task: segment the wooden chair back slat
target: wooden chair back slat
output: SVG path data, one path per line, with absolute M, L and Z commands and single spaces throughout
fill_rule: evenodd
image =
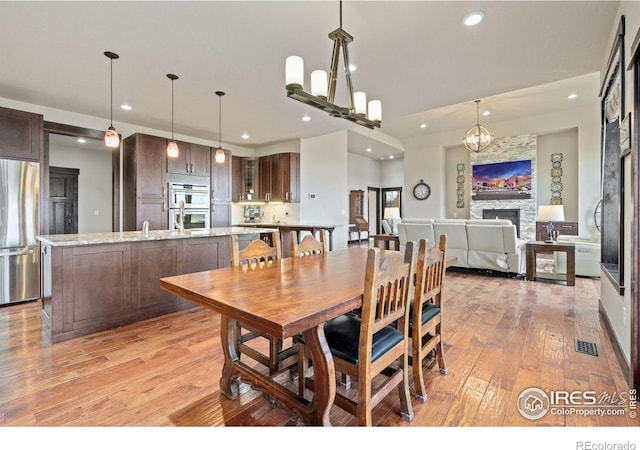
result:
M 291 253 L 292 257 L 306 256 L 325 253 L 327 251 L 325 230 L 319 230 L 319 240 L 312 234 L 307 235 L 298 243 L 298 235 L 296 231 L 290 231 Z

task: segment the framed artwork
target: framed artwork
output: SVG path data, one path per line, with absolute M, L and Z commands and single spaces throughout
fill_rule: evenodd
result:
M 557 192 L 562 191 L 562 183 L 552 183 L 551 186 L 551 191 L 553 192 Z
M 552 206 L 553 205 L 562 205 L 562 198 L 560 197 L 556 197 L 558 198 L 551 198 L 550 202 Z
M 459 208 L 464 208 L 464 200 L 458 200 L 456 204 L 456 207 Z
M 561 177 L 563 173 L 562 168 L 552 168 L 551 171 L 551 176 L 554 177 Z
M 551 154 L 551 161 L 554 162 L 561 162 L 563 159 L 563 154 L 561 153 L 553 153 L 555 154 Z
M 552 168 L 561 168 L 561 162 L 559 161 L 553 161 L 552 164 Z
M 464 164 L 457 164 L 457 171 L 459 172 L 464 171 L 464 166 L 465 168 Z

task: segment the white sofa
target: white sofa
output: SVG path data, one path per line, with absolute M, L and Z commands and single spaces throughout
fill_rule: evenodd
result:
M 592 277 L 600 277 L 600 266 L 601 254 L 600 235 L 598 234 L 591 237 L 584 237 L 564 235 L 559 235 L 558 242 L 571 242 L 575 243 L 575 274 L 579 276 Z M 562 252 L 554 252 L 554 263 L 556 272 L 566 275 L 566 253 Z
M 403 219 L 398 225 L 398 236 L 401 250 L 408 241 L 416 241 L 426 237 L 429 246 L 435 245 L 441 234 L 447 234 L 447 254 L 457 258 L 456 267 L 479 269 L 485 269 L 522 275 L 525 271 L 525 259 L 524 255 L 525 241 L 517 238 L 516 227 L 509 220 L 495 219 Z

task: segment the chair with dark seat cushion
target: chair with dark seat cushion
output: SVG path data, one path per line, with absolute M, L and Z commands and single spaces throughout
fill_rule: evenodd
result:
M 414 419 L 409 391 L 408 350 L 409 303 L 413 296 L 415 271 L 414 258 L 414 242 L 408 242 L 404 253 L 393 251 L 383 251 L 378 248 L 369 248 L 366 266 L 362 310 L 360 316 L 348 314 L 337 317 L 325 323 L 324 329 L 327 342 L 333 357 L 336 371 L 357 381 L 357 399 L 353 400 L 350 396 L 336 393 L 334 404 L 357 417 L 360 425 L 372 426 L 372 410 L 397 386 L 400 399 L 401 416 L 408 420 Z M 313 389 L 312 379 L 307 379 L 306 387 Z M 378 376 L 385 377 L 380 383 L 371 381 Z
M 439 239 L 439 245 L 427 250 L 427 242 L 424 238 L 420 240 L 416 265 L 415 295 L 411 307 L 411 320 L 409 331 L 411 338 L 411 355 L 410 360 L 413 370 L 413 375 L 416 392 L 415 397 L 424 402 L 427 398 L 424 380 L 423 365 L 423 360 L 435 351 L 437 358 L 440 372 L 445 375 L 447 371 L 445 364 L 441 333 L 441 295 L 445 272 L 447 235 L 441 235 Z
M 276 337 L 263 334 L 249 327 L 245 324 L 238 322 L 236 328 L 236 348 L 238 352 L 238 356 L 245 355 L 267 367 L 271 376 L 276 375 L 297 365 L 297 348 L 294 344 L 283 349 L 283 341 Z M 279 231 L 275 231 L 264 237 L 271 245 L 261 239 L 252 240 L 245 248 L 239 249 L 238 235 L 231 235 L 231 266 L 244 266 L 248 270 L 258 270 L 262 267 L 281 259 L 281 248 Z M 268 340 L 269 344 L 268 356 L 259 349 L 257 345 L 249 345 L 253 341 L 261 337 Z

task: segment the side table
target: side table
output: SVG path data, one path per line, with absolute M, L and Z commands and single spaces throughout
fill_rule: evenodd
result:
M 397 235 L 383 234 L 378 235 L 373 236 L 374 243 L 374 247 L 378 247 L 381 242 L 384 242 L 384 250 L 390 250 L 390 242 L 394 242 L 394 250 L 399 250 L 399 238 Z
M 534 281 L 539 279 L 543 279 L 559 281 L 566 281 L 567 286 L 575 286 L 575 243 L 558 242 L 550 243 L 539 241 L 531 241 L 526 243 L 526 280 L 530 281 Z M 551 253 L 554 252 L 565 252 L 567 256 L 567 274 L 560 274 L 540 272 L 537 271 L 537 253 Z

